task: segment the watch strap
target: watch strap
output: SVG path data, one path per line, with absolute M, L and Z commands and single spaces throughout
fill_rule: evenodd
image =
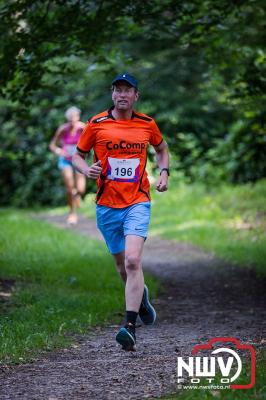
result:
M 160 172 L 160 176 L 162 172 L 165 171 L 167 172 L 168 176 L 170 176 L 170 172 L 168 168 L 162 168 Z

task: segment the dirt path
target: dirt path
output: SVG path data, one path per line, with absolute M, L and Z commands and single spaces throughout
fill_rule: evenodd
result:
M 164 280 L 165 293 L 153 301 L 158 313 L 157 323 L 152 327 L 140 327 L 137 331 L 137 339 L 138 349 L 136 353 L 127 353 L 120 350 L 114 339 L 118 326 L 110 326 L 100 329 L 82 339 L 77 347 L 47 355 L 38 361 L 19 366 L 12 370 L 0 373 L 0 399 L 46 400 L 115 399 L 138 399 L 153 398 L 176 391 L 176 355 L 189 355 L 193 346 L 214 337 L 235 337 L 246 343 L 259 344 L 265 332 L 266 324 L 265 311 L 266 302 L 264 293 L 266 280 L 259 279 L 251 269 L 230 266 L 193 246 L 153 238 L 148 240 L 145 246 L 144 269 Z M 95 238 L 101 238 L 96 230 L 94 222 L 83 217 L 78 225 L 70 229 Z M 41 218 L 63 228 L 67 228 L 64 216 L 51 216 L 45 215 Z

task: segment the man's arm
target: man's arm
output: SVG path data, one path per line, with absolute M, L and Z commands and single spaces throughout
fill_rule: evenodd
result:
M 90 166 L 88 166 L 87 161 L 86 163 L 85 156 L 80 152 L 78 151 L 73 155 L 72 159 L 72 163 L 75 168 L 81 173 L 85 175 L 87 177 L 91 179 L 98 179 L 101 173 L 102 169 L 100 166 L 101 162 L 100 160 Z
M 156 160 L 161 172 L 156 184 L 156 189 L 160 192 L 166 191 L 168 188 L 168 182 L 169 162 L 169 156 L 168 147 L 167 143 L 163 140 L 161 144 L 158 146 L 154 146 L 154 147 L 156 154 Z

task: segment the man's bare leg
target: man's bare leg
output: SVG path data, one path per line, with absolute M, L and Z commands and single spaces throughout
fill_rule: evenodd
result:
M 125 252 L 121 253 L 115 255 L 116 266 L 122 278 L 126 284 L 125 287 L 126 313 L 126 325 L 120 329 L 115 339 L 121 344 L 123 349 L 129 351 L 134 351 L 136 347 L 135 327 L 136 321 L 143 295 L 144 285 L 144 278 L 141 263 L 142 251 L 143 253 L 144 238 L 133 235 L 126 235 Z
M 142 252 L 143 252 L 144 238 L 139 236 L 131 235 L 126 235 L 125 256 L 125 267 L 127 278 L 125 290 L 126 308 L 127 311 L 134 311 L 138 313 L 140 306 L 143 294 L 144 286 L 144 279 L 141 262 Z
M 127 277 L 125 266 L 125 251 L 122 251 L 122 252 L 115 254 L 113 254 L 113 255 L 115 262 L 116 268 L 122 279 L 124 283 L 126 283 Z
M 125 251 L 117 254 L 113 254 L 117 270 L 126 285 L 125 289 L 126 307 L 127 310 L 138 312 L 140 304 L 142 299 L 144 286 L 144 280 L 142 268 L 141 263 L 141 258 L 143 250 L 144 240 L 142 237 L 133 235 L 126 235 L 126 245 Z

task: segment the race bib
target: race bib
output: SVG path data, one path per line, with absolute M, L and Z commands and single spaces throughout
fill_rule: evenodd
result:
M 138 158 L 130 159 L 123 159 L 108 157 L 107 176 L 108 179 L 121 182 L 135 182 L 139 181 L 140 171 L 140 161 Z

